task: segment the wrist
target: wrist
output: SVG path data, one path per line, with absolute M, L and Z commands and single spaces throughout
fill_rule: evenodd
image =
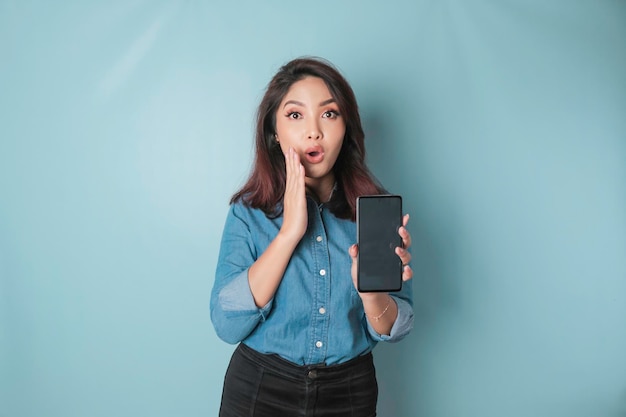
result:
M 378 322 L 386 315 L 391 314 L 389 311 L 393 303 L 395 303 L 391 296 L 385 293 L 386 294 L 379 295 L 376 299 L 372 298 L 371 302 L 364 301 L 363 303 L 366 316 L 370 321 L 371 323 Z
M 281 228 L 276 236 L 275 240 L 281 244 L 293 249 L 297 246 L 302 237 L 303 236 L 293 232 L 292 231 L 288 232 L 282 228 Z
M 389 309 L 390 306 L 392 302 L 392 300 L 390 296 L 384 309 L 378 314 L 374 316 L 368 315 L 368 319 L 369 318 L 374 321 L 377 322 L 386 314 Z
M 375 293 L 369 292 L 371 293 L 359 293 L 361 299 L 364 305 L 364 306 L 376 304 L 376 305 L 387 302 L 387 300 L 391 298 L 387 293 Z

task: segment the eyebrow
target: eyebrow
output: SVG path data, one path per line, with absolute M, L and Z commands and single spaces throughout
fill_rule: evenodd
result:
M 294 104 L 302 107 L 306 107 L 305 106 L 302 102 L 295 100 L 289 100 L 284 104 L 283 108 L 287 106 L 289 104 Z M 321 107 L 337 101 L 333 98 L 330 98 L 319 103 L 319 107 Z

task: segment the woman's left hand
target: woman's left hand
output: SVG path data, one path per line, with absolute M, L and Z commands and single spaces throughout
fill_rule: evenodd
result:
M 403 266 L 402 281 L 409 281 L 413 276 L 413 272 L 409 264 L 411 260 L 411 255 L 408 250 L 411 245 L 411 236 L 406 227 L 409 220 L 409 215 L 405 214 L 403 217 L 403 225 L 399 228 L 398 232 L 402 239 L 403 247 L 395 247 L 395 252 L 400 258 Z M 357 279 L 357 265 L 358 245 L 354 244 L 349 249 L 349 253 L 352 259 L 351 273 L 354 286 L 358 292 Z

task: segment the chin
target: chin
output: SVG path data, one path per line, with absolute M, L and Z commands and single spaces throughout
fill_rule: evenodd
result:
M 321 179 L 325 177 L 331 173 L 331 170 L 322 168 L 315 167 L 311 168 L 305 168 L 305 176 L 310 178 L 313 179 Z

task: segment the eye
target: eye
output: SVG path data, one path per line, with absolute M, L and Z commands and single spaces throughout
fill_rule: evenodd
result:
M 339 117 L 339 113 L 335 110 L 329 110 L 325 112 L 324 112 L 322 116 L 322 117 L 332 119 L 337 119 L 335 118 Z
M 287 113 L 286 117 L 292 119 L 296 120 L 301 118 L 303 116 L 298 112 L 291 112 Z

